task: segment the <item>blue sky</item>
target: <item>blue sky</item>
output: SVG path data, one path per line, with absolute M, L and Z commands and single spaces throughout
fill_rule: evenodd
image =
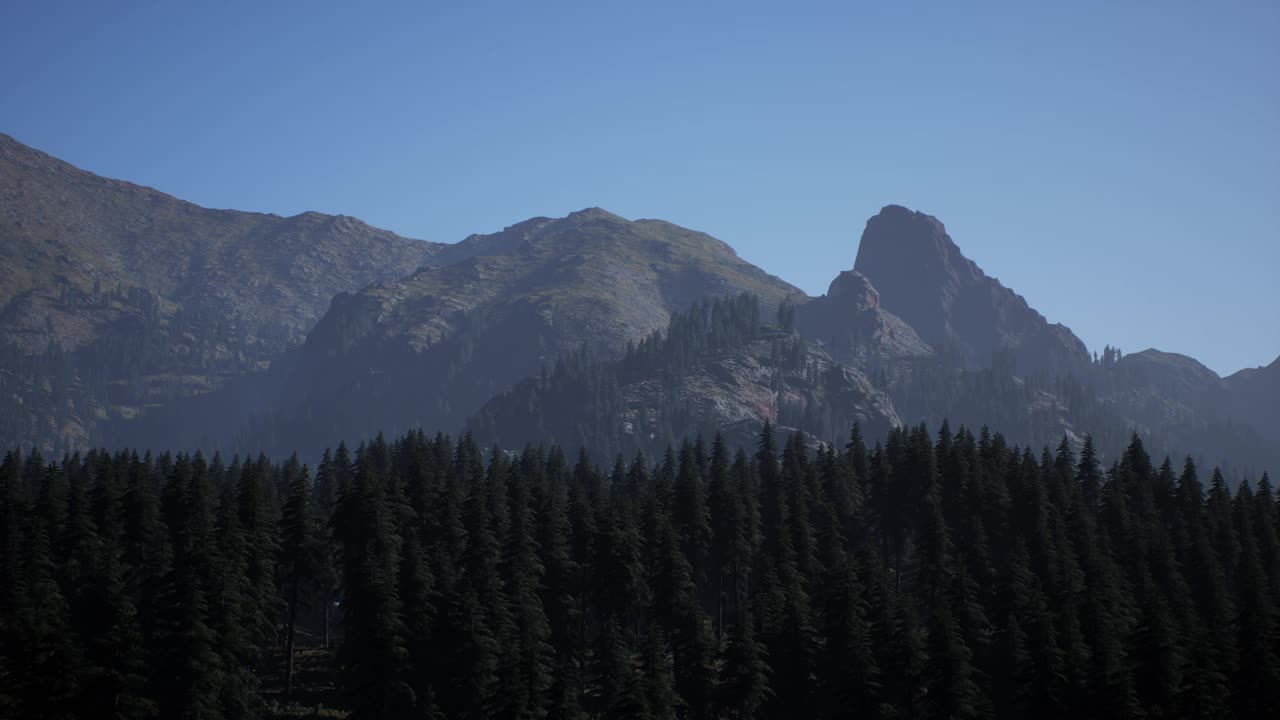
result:
M 1110 342 L 1130 352 L 1150 347 L 1191 354 L 1222 374 L 1272 361 L 1280 350 L 1280 3 L 620 2 L 320 3 L 8 2 L 0 31 L 0 131 L 94 172 L 146 184 L 203 205 L 291 214 L 306 210 L 348 214 L 411 237 L 450 242 L 532 217 L 600 206 L 628 217 L 658 217 L 706 231 L 731 243 L 745 258 L 815 294 L 853 261 L 863 224 L 883 205 L 896 202 L 940 217 L 964 252 L 1051 319 L 1069 325 L 1095 350 Z

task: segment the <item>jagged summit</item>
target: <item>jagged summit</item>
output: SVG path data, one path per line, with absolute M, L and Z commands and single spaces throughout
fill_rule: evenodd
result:
M 863 274 L 878 290 L 882 307 L 906 321 L 936 348 L 953 351 L 975 367 L 988 363 L 993 353 L 1003 350 L 1013 351 L 1021 370 L 1066 369 L 1084 366 L 1090 360 L 1083 342 L 1064 326 L 1050 323 L 1019 295 L 985 274 L 975 262 L 967 258 L 935 217 L 897 205 L 888 205 L 867 221 L 853 268 Z

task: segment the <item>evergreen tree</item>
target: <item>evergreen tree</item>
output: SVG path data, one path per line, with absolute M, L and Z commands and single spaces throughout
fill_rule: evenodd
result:
M 294 685 L 297 623 L 303 607 L 313 601 L 316 580 L 323 578 L 326 561 L 320 534 L 319 522 L 312 513 L 312 489 L 307 468 L 303 466 L 298 472 L 291 474 L 289 491 L 281 521 L 279 545 L 281 549 L 279 575 L 286 605 L 285 632 L 285 649 L 286 663 L 285 698 L 292 697 Z M 320 602 L 327 602 L 327 598 L 320 597 Z

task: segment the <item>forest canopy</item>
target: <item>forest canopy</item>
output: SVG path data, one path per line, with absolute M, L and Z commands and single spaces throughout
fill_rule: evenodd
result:
M 557 446 L 487 451 L 471 438 L 415 433 L 327 451 L 314 470 L 297 460 L 95 451 L 53 460 L 12 450 L 0 466 L 0 639 L 0 717 L 228 718 L 261 717 L 442 718 L 1000 718 L 1269 717 L 1280 704 L 1280 505 L 1267 475 L 1238 483 L 1188 460 L 1151 459 L 1136 435 L 1122 455 L 1103 467 L 1092 444 L 1022 449 L 989 430 L 952 429 L 945 423 L 935 433 L 922 426 L 895 429 L 868 445 L 856 425 L 842 445 L 814 447 L 764 426 L 754 453 L 734 449 L 721 438 L 687 438 L 658 457 L 595 458 Z

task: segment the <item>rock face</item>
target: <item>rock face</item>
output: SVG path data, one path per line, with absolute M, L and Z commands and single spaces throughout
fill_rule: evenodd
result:
M 856 270 L 842 271 L 831 283 L 826 294 L 801 305 L 797 313 L 797 327 L 805 336 L 825 343 L 835 359 L 863 366 L 932 357 L 934 353 L 931 347 L 921 339 L 915 330 L 900 318 L 882 308 L 878 291 L 865 276 Z
M 968 366 L 979 367 L 989 364 L 994 352 L 1006 349 L 1013 353 L 1020 371 L 1079 369 L 1088 365 L 1090 359 L 1084 344 L 1067 327 L 1050 323 L 1020 296 L 985 274 L 976 264 L 964 256 L 937 218 L 890 204 L 867 222 L 854 265 L 878 290 L 882 307 L 905 321 L 939 352 L 956 352 Z

